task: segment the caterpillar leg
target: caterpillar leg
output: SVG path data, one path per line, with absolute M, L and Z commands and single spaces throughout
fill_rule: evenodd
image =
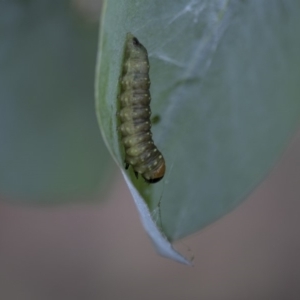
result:
M 128 170 L 128 169 L 130 166 L 130 165 L 126 160 L 124 161 L 125 165 L 125 169 Z M 138 175 L 139 173 L 134 170 L 135 177 L 138 179 Z

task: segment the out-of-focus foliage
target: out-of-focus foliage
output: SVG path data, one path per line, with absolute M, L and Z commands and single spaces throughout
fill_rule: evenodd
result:
M 51 0 L 34 0 L 22 1 L 0 1 L 0 164 L 0 194 L 11 201 L 50 203 L 78 199 L 94 194 L 107 182 L 111 160 L 101 138 L 94 110 L 94 71 L 98 32 L 98 24 L 88 24 L 72 10 L 69 1 Z

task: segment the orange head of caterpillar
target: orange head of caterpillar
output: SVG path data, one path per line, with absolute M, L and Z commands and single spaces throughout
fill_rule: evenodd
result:
M 157 167 L 151 170 L 152 171 L 145 172 L 142 176 L 146 182 L 151 183 L 151 184 L 154 183 L 159 182 L 164 176 L 166 170 L 164 158 L 161 156 L 160 162 L 157 166 Z

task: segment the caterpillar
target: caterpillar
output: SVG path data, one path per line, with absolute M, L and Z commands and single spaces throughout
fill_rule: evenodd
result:
M 148 183 L 155 183 L 163 178 L 166 170 L 165 161 L 162 154 L 155 145 L 152 138 L 150 117 L 151 113 L 150 104 L 151 98 L 150 94 L 149 63 L 147 50 L 131 33 L 127 33 L 125 44 L 123 64 L 122 67 L 122 74 L 120 78 L 120 92 L 118 97 L 120 106 L 119 114 L 120 122 L 119 130 L 121 133 L 122 139 L 122 143 L 125 149 L 125 169 L 132 167 L 137 178 L 139 173 Z

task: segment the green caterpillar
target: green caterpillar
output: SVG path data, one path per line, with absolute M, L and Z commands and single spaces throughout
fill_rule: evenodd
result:
M 125 46 L 124 59 L 122 69 L 122 74 L 120 80 L 120 93 L 118 97 L 120 104 L 120 109 L 119 114 L 121 124 L 119 128 L 122 136 L 122 142 L 125 148 L 125 168 L 128 169 L 131 165 L 136 175 L 140 174 L 148 183 L 155 183 L 163 178 L 166 170 L 165 161 L 161 153 L 155 145 L 152 138 L 150 117 L 151 113 L 150 104 L 151 98 L 149 90 L 150 86 L 149 71 L 149 63 L 147 49 L 129 32 L 126 37 Z

